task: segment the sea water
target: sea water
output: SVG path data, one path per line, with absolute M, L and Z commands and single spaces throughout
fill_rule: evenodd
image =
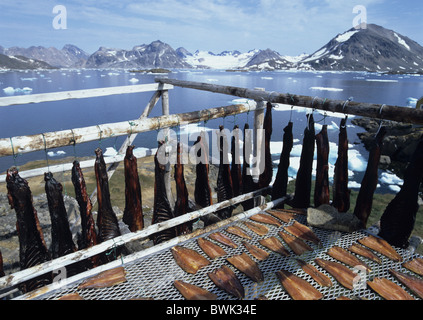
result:
M 354 101 L 361 102 L 406 106 L 409 98 L 419 98 L 423 92 L 423 76 L 401 75 L 384 75 L 375 73 L 355 72 L 306 72 L 292 71 L 270 72 L 249 72 L 235 73 L 222 70 L 174 70 L 167 77 L 183 80 L 249 88 L 262 88 L 267 91 L 310 96 L 314 97 L 316 103 L 329 99 L 348 100 L 351 96 Z M 5 107 L 0 107 L 0 138 L 28 135 L 138 119 L 154 93 L 150 92 L 84 99 L 61 101 Z M 72 69 L 72 70 L 27 71 L 0 71 L 0 96 L 10 96 L 141 84 L 154 83 L 157 75 L 133 73 L 127 70 Z M 274 164 L 274 178 L 282 149 L 283 129 L 291 119 L 294 124 L 294 147 L 291 154 L 290 178 L 295 179 L 299 166 L 304 130 L 307 124 L 306 114 L 311 110 L 283 105 L 276 105 L 273 114 L 272 153 Z M 0 158 L 0 173 L 4 172 L 12 165 L 22 165 L 30 161 L 56 159 L 67 157 L 94 157 L 94 150 L 98 147 L 103 149 L 105 156 L 114 156 L 126 137 L 113 137 L 106 139 L 74 146 Z M 170 93 L 170 113 L 182 113 L 239 103 L 253 103 L 241 98 L 190 89 L 176 87 Z M 368 154 L 357 135 L 365 129 L 352 125 L 350 116 L 348 122 L 349 154 L 349 174 L 350 188 L 358 189 L 367 165 Z M 247 122 L 253 127 L 254 113 L 247 113 L 242 115 L 203 122 L 173 129 L 178 133 L 189 135 L 194 141 L 199 132 L 204 130 L 210 135 L 222 124 L 231 131 L 236 124 L 242 129 Z M 316 134 L 320 131 L 323 125 L 327 125 L 330 143 L 329 174 L 332 181 L 334 167 L 337 156 L 337 147 L 340 122 L 344 115 L 314 111 Z M 152 132 L 139 134 L 135 142 L 137 156 L 154 154 L 157 147 L 157 130 Z M 402 184 L 402 180 L 391 173 L 380 171 L 380 192 L 397 192 Z M 151 113 L 152 117 L 162 115 L 160 102 Z

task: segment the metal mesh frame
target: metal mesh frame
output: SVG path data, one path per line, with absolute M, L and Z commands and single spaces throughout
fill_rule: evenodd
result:
M 127 273 L 127 282 L 108 288 L 79 290 L 78 286 L 82 280 L 55 291 L 44 294 L 36 299 L 57 299 L 64 295 L 77 292 L 86 300 L 126 300 L 140 298 L 152 298 L 156 300 L 184 300 L 182 296 L 172 283 L 176 280 L 182 280 L 201 287 L 217 295 L 219 300 L 232 300 L 236 298 L 215 286 L 207 274 L 224 265 L 228 265 L 235 273 L 245 288 L 245 300 L 253 300 L 264 294 L 269 300 L 290 300 L 290 297 L 281 285 L 276 275 L 277 270 L 285 269 L 306 280 L 321 292 L 326 300 L 332 300 L 342 296 L 353 298 L 362 298 L 372 300 L 378 300 L 383 299 L 367 286 L 361 287 L 353 291 L 343 287 L 329 274 L 317 265 L 313 260 L 319 258 L 337 261 L 326 254 L 327 250 L 335 245 L 346 248 L 360 239 L 368 235 L 365 231 L 355 232 L 350 234 L 331 231 L 315 228 L 311 228 L 323 243 L 320 247 L 309 243 L 314 250 L 297 257 L 285 243 L 285 247 L 292 253 L 288 258 L 273 252 L 259 244 L 260 239 L 275 236 L 282 240 L 277 233 L 284 227 L 291 224 L 284 223 L 282 227 L 266 225 L 269 229 L 269 233 L 265 236 L 259 236 L 247 228 L 244 224 L 245 219 L 232 224 L 242 227 L 252 238 L 252 240 L 246 240 L 224 231 L 228 226 L 201 236 L 223 247 L 228 254 L 223 257 L 211 261 L 199 247 L 197 243 L 198 237 L 185 242 L 180 245 L 194 250 L 208 258 L 212 263 L 198 271 L 195 275 L 188 274 L 177 265 L 169 248 L 157 253 L 130 263 L 123 265 Z M 421 256 L 399 248 L 395 248 L 404 259 L 401 263 L 395 262 L 377 253 L 382 261 L 381 265 L 360 256 L 356 255 L 372 269 L 366 279 L 370 281 L 376 277 L 386 278 L 401 286 L 415 298 L 419 299 L 389 273 L 389 269 L 393 269 L 408 273 L 412 273 L 402 267 L 402 263 L 413 259 Z M 243 253 L 247 253 L 250 257 L 258 263 L 265 279 L 263 283 L 255 283 L 242 273 L 227 262 L 226 258 Z M 309 275 L 302 271 L 297 262 L 297 258 L 312 264 L 320 271 L 329 276 L 333 284 L 330 288 L 319 286 Z M 241 244 L 244 240 L 259 247 L 270 253 L 269 258 L 264 261 L 259 261 L 250 255 L 247 249 Z M 208 235 L 217 231 L 223 232 L 238 244 L 238 248 L 233 249 L 223 245 L 209 238 Z M 305 216 L 297 215 L 297 221 L 306 224 Z

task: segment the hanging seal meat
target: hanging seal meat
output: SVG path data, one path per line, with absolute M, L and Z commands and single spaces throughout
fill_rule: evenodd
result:
M 265 188 L 269 186 L 272 180 L 273 176 L 273 166 L 270 147 L 272 132 L 273 132 L 272 115 L 272 105 L 269 101 L 267 104 L 266 112 L 263 124 L 264 132 L 264 167 L 262 172 L 259 176 L 258 188 L 260 189 Z M 263 160 L 263 157 L 260 158 Z
M 196 177 L 194 194 L 195 202 L 200 208 L 205 208 L 210 206 L 213 204 L 211 188 L 209 182 L 209 167 L 208 146 L 204 132 L 202 132 L 200 136 L 199 135 L 196 142 L 194 145 L 197 157 L 196 172 Z M 214 214 L 210 214 L 201 218 L 201 219 L 206 227 L 220 221 L 220 219 Z
M 38 218 L 37 212 L 33 205 L 32 198 L 32 194 L 27 181 L 23 179 L 19 176 L 17 168 L 13 167 L 7 171 L 6 183 L 7 181 L 8 198 L 11 208 L 15 210 L 17 219 L 16 225 L 19 241 L 19 252 L 20 266 L 21 270 L 36 266 L 51 259 L 50 255 L 46 246 Z M 21 290 L 26 293 L 42 287 L 52 282 L 52 275 L 49 273 L 27 281 L 21 286 Z
M 233 196 L 236 197 L 242 194 L 242 167 L 240 159 L 240 136 L 239 138 L 240 130 L 237 124 L 234 128 L 234 134 L 232 138 L 231 149 L 232 158 L 231 175 L 233 187 Z
M 184 176 L 184 166 L 182 162 L 181 146 L 179 142 L 177 145 L 177 162 L 175 166 L 174 176 L 176 184 L 177 199 L 175 205 L 175 217 L 182 216 L 189 212 L 189 197 Z M 179 235 L 188 234 L 192 232 L 192 222 L 187 222 L 187 223 L 177 226 L 177 234 Z
M 229 162 L 228 155 L 228 147 L 227 138 L 224 132 L 223 126 L 220 126 L 220 131 L 218 134 L 218 146 L 220 154 L 220 162 L 217 180 L 217 187 L 216 189 L 218 201 L 219 203 L 233 198 L 232 180 L 231 175 Z M 218 211 L 216 214 L 219 218 L 224 219 L 230 218 L 232 215 L 233 208 L 230 206 Z
M 308 208 L 310 205 L 310 201 L 312 178 L 312 170 L 315 147 L 315 131 L 313 114 L 307 114 L 308 124 L 304 132 L 303 146 L 302 151 L 299 170 L 298 170 L 295 188 L 295 195 L 292 204 L 293 208 Z
M 272 194 L 272 200 L 279 199 L 287 195 L 288 174 L 288 170 L 290 165 L 290 156 L 293 146 L 293 123 L 289 122 L 287 126 L 284 129 L 283 146 L 281 154 L 280 161 L 275 181 L 273 185 Z M 285 207 L 282 205 L 278 207 Z
M 416 219 L 416 215 L 419 208 L 418 200 L 419 198 L 419 189 L 422 182 L 423 174 L 423 136 L 422 136 L 410 163 L 405 172 L 404 183 L 400 191 L 388 206 L 381 218 L 381 229 L 379 235 L 391 244 L 398 247 L 405 248 L 409 245 L 409 239 L 414 228 Z
M 328 176 L 329 166 L 328 162 L 329 154 L 329 142 L 327 130 L 327 125 L 323 125 L 323 127 L 320 133 L 316 135 L 317 155 L 317 159 L 316 178 L 314 196 L 314 204 L 316 208 L 323 204 L 329 204 L 330 199 L 329 190 L 329 174 Z
M 144 229 L 144 224 L 142 206 L 142 202 L 141 187 L 139 179 L 137 164 L 137 158 L 133 154 L 134 146 L 128 146 L 125 157 L 124 162 L 125 188 L 125 208 L 123 218 L 123 222 L 128 225 L 131 232 L 135 232 Z
M 154 209 L 153 213 L 152 224 L 161 223 L 173 219 L 174 217 L 167 195 L 165 181 L 166 170 L 166 166 L 159 163 L 158 156 L 157 152 L 154 159 L 155 163 L 155 174 L 154 197 Z M 171 228 L 152 235 L 152 238 L 155 245 L 168 241 L 176 237 L 176 228 Z M 162 144 L 160 141 L 159 146 L 159 151 Z
M 368 219 L 372 209 L 373 200 L 373 196 L 377 186 L 378 180 L 378 168 L 380 160 L 381 152 L 381 147 L 383 139 L 386 133 L 385 127 L 381 127 L 376 137 L 372 148 L 370 151 L 368 163 L 366 171 L 362 181 L 360 190 L 358 195 L 354 212 L 354 215 L 359 218 L 364 228 L 366 227 Z
M 78 249 L 80 250 L 88 248 L 96 245 L 99 243 L 94 220 L 92 213 L 92 203 L 89 197 L 87 192 L 85 180 L 80 165 L 79 161 L 74 161 L 72 171 L 72 182 L 74 186 L 76 198 L 79 206 L 81 219 L 81 233 L 79 237 L 78 244 Z M 99 256 L 94 256 L 87 260 L 86 267 L 89 269 L 96 267 L 100 265 L 100 260 Z
M 337 160 L 335 164 L 334 176 L 333 193 L 333 206 L 340 212 L 347 212 L 350 208 L 350 192 L 351 192 L 348 188 L 348 139 L 347 135 L 346 124 L 347 118 L 341 120 L 340 127 L 339 139 L 338 148 L 338 156 Z
M 242 180 L 242 193 L 245 194 L 255 191 L 255 186 L 253 178 L 250 171 L 250 157 L 252 149 L 247 151 L 247 146 L 252 146 L 252 140 L 251 133 L 248 123 L 244 127 L 244 134 L 243 157 Z M 242 204 L 244 211 L 247 211 L 254 208 L 254 198 L 244 201 Z
M 98 147 L 95 151 L 96 155 L 95 166 L 95 172 L 97 184 L 97 190 L 98 208 L 97 221 L 99 241 L 102 242 L 112 239 L 121 235 L 116 215 L 112 208 L 110 196 L 108 176 L 102 150 Z M 115 258 L 120 254 L 120 250 L 115 251 L 115 257 L 108 255 L 108 260 Z

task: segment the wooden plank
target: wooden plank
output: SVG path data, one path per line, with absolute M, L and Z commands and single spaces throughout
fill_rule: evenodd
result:
M 0 139 L 0 157 L 16 154 L 21 154 L 55 148 L 74 145 L 74 141 L 78 144 L 107 138 L 151 131 L 154 130 L 175 127 L 179 125 L 183 125 L 235 115 L 255 110 L 255 106 L 249 106 L 242 104 L 237 104 L 224 107 L 220 107 L 187 113 L 151 118 L 146 118 L 116 123 L 104 124 L 70 130 L 66 130 L 28 136 L 24 136 L 9 138 L 4 138 Z
M 195 89 L 234 96 L 261 101 L 267 101 L 273 103 L 297 106 L 326 111 L 379 119 L 415 124 L 423 125 L 423 110 L 398 106 L 364 103 L 351 101 L 347 103 L 342 100 L 320 99 L 315 99 L 314 97 L 290 94 L 282 94 L 284 93 L 262 91 L 236 87 L 186 81 L 172 79 L 158 78 L 155 81 L 181 87 Z
M 7 288 L 13 287 L 23 282 L 52 271 L 57 270 L 68 265 L 88 258 L 113 249 L 118 245 L 122 245 L 129 242 L 146 238 L 158 232 L 175 227 L 181 224 L 198 219 L 209 214 L 230 206 L 241 203 L 249 199 L 254 198 L 270 188 L 270 187 L 259 190 L 243 195 L 237 197 L 194 212 L 189 213 L 162 223 L 155 224 L 135 233 L 129 233 L 101 243 L 92 247 L 64 256 L 18 272 L 4 277 L 0 278 L 0 292 Z
M 173 89 L 173 85 L 147 84 L 140 85 L 127 86 L 91 89 L 59 92 L 27 95 L 7 97 L 0 97 L 0 107 L 7 106 L 27 104 L 47 102 L 68 100 L 73 99 L 81 99 L 97 97 L 135 93 L 148 92 L 160 90 L 169 90 Z

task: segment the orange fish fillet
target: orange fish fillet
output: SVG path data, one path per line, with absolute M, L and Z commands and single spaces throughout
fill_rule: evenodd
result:
M 349 266 L 354 268 L 360 266 L 364 267 L 368 273 L 371 272 L 371 268 L 366 264 L 351 253 L 345 249 L 342 248 L 338 246 L 334 246 L 328 250 L 327 254 L 333 258 L 339 261 L 344 263 Z
M 270 209 L 272 210 L 267 210 L 266 212 L 277 218 L 286 223 L 288 223 L 292 220 L 294 220 L 297 215 L 294 213 L 290 211 L 283 209 Z
M 390 269 L 389 272 L 393 275 L 403 284 L 415 294 L 420 298 L 423 299 L 423 279 L 421 279 L 411 275 Z
M 386 241 L 380 238 L 371 235 L 362 239 L 358 240 L 358 242 L 367 247 L 373 250 L 382 254 L 392 260 L 396 262 L 402 262 L 403 260 L 400 254 Z
M 299 277 L 288 271 L 284 270 L 281 270 L 276 273 L 282 285 L 287 292 L 291 297 L 292 299 L 297 300 L 320 300 L 324 297 L 320 292 L 305 280 Z
M 317 270 L 312 264 L 308 264 L 302 260 L 298 259 L 297 260 L 303 271 L 310 275 L 320 286 L 325 287 L 332 287 L 332 282 L 329 277 Z
M 73 301 L 81 300 L 85 300 L 77 293 L 74 293 L 70 294 L 63 296 L 57 300 L 75 300 Z
M 247 227 L 251 230 L 257 234 L 261 236 L 264 236 L 268 234 L 269 230 L 266 226 L 258 224 L 253 222 L 245 221 L 244 223 L 246 227 Z
M 235 249 L 238 247 L 229 237 L 219 232 L 211 234 L 208 236 L 212 239 L 228 246 Z
M 214 282 L 216 286 L 240 299 L 245 298 L 245 292 L 243 287 L 241 283 L 232 270 L 227 266 L 225 265 L 208 274 L 209 278 Z
M 253 238 L 247 234 L 244 230 L 237 226 L 231 226 L 226 229 L 227 232 L 245 239 L 250 240 Z
M 203 238 L 198 238 L 197 242 L 199 246 L 206 254 L 206 255 L 212 259 L 215 259 L 226 255 L 227 254 L 225 250 L 219 246 L 212 242 L 208 240 Z
M 355 281 L 360 279 L 359 275 L 355 273 L 346 266 L 339 263 L 318 258 L 314 260 L 318 265 L 324 269 L 336 279 L 341 285 L 350 290 L 353 290 Z
M 200 287 L 181 281 L 177 280 L 178 281 L 174 281 L 174 285 L 178 290 L 184 297 L 185 299 L 190 301 L 203 300 L 209 301 L 210 300 L 216 300 L 218 296 Z
M 293 225 L 285 227 L 284 229 L 288 232 L 301 239 L 305 241 L 309 241 L 314 243 L 318 245 L 319 244 L 321 243 L 320 239 L 318 238 L 310 228 L 296 221 L 295 221 Z
M 191 249 L 186 248 L 179 246 L 174 246 L 171 250 L 173 256 L 177 264 L 186 272 L 191 274 L 195 274 L 202 268 L 210 264 L 208 260 L 197 252 Z
M 413 272 L 421 276 L 423 276 L 423 259 L 419 258 L 417 258 L 403 264 L 403 268 L 404 267 Z
M 285 248 L 281 241 L 275 237 L 272 237 L 260 240 L 259 239 L 259 243 L 265 247 L 271 250 L 284 256 L 288 256 L 290 255 L 289 251 Z
M 379 264 L 383 263 L 382 262 L 380 258 L 375 254 L 371 251 L 364 247 L 358 244 L 354 243 L 347 249 L 350 251 L 364 257 L 373 261 Z
M 243 244 L 247 249 L 251 255 L 252 255 L 257 259 L 261 261 L 266 260 L 269 256 L 270 254 L 264 250 L 257 247 L 257 246 L 250 244 L 246 242 L 243 242 Z
M 301 255 L 306 252 L 309 251 L 313 251 L 313 248 L 312 248 L 306 243 L 302 240 L 296 237 L 285 232 L 280 231 L 279 234 L 281 237 L 294 252 L 297 255 Z
M 254 221 L 267 224 L 274 225 L 278 227 L 282 226 L 282 223 L 278 220 L 271 216 L 266 214 L 257 214 L 253 216 L 250 219 Z
M 408 294 L 405 290 L 393 282 L 385 278 L 374 278 L 373 281 L 367 281 L 368 286 L 382 297 L 387 300 L 416 300 L 412 296 Z
M 126 271 L 122 266 L 117 268 L 113 269 L 102 272 L 95 276 L 87 279 L 79 285 L 78 289 L 96 289 L 110 287 L 123 283 L 127 281 L 126 276 Z
M 255 282 L 262 282 L 264 281 L 264 277 L 257 263 L 250 258 L 246 253 L 242 253 L 241 255 L 237 255 L 226 259 L 226 260 L 239 270 L 245 274 L 252 280 Z

